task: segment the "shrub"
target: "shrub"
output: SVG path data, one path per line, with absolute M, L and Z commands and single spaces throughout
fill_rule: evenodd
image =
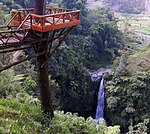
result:
M 112 127 L 106 127 L 104 122 L 102 121 L 96 121 L 89 117 L 86 121 L 83 117 L 79 117 L 75 114 L 69 113 L 64 114 L 64 112 L 62 111 L 55 111 L 55 117 L 51 120 L 46 117 L 41 111 L 41 110 L 39 106 L 31 106 L 30 104 L 26 103 L 23 104 L 14 99 L 12 100 L 4 99 L 0 99 L 0 133 L 3 134 L 15 134 L 22 134 L 20 133 L 27 134 L 77 134 L 119 134 L 119 128 L 118 126 Z

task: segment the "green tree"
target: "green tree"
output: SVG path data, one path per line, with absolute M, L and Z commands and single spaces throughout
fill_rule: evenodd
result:
M 120 59 L 116 65 L 116 69 L 115 69 L 113 74 L 112 75 L 112 79 L 107 82 L 106 91 L 106 109 L 105 114 L 106 112 L 106 118 L 112 125 L 116 124 L 120 124 L 121 126 L 122 133 L 124 133 L 128 131 L 128 125 L 129 127 L 132 122 L 132 126 L 136 126 L 136 132 L 139 133 L 144 133 L 146 130 L 148 134 L 149 132 L 149 123 L 145 124 L 147 123 L 139 124 L 139 123 L 146 119 L 149 119 L 150 116 L 149 111 L 150 111 L 149 106 L 150 98 L 149 100 L 150 88 L 150 84 L 149 82 L 150 78 L 150 73 L 148 68 L 146 68 L 150 66 L 146 64 L 144 64 L 144 68 L 142 70 L 138 71 L 138 69 L 140 65 L 138 64 L 134 65 L 134 70 L 136 70 L 136 74 L 135 75 L 134 71 L 130 72 L 131 68 L 129 68 L 130 64 L 129 58 L 128 56 L 124 57 L 124 54 Z M 139 62 L 142 58 L 143 60 L 143 55 L 141 55 L 141 59 L 138 56 L 138 60 Z M 133 60 L 137 61 L 137 57 L 135 58 L 132 57 L 132 61 Z M 142 54 L 145 54 L 145 53 L 142 52 Z M 132 130 L 135 131 L 135 129 Z M 132 65 L 133 67 L 133 62 Z M 130 129 L 132 128 L 131 126 Z M 147 127 L 146 129 L 144 128 Z

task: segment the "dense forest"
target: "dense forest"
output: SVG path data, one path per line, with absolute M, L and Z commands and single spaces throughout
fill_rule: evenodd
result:
M 53 119 L 49 119 L 41 110 L 39 90 L 37 82 L 37 78 L 36 65 L 34 60 L 25 62 L 20 64 L 0 73 L 0 133 L 4 134 L 8 133 L 13 134 L 29 133 L 50 134 L 120 134 L 146 134 L 150 133 L 150 97 L 149 99 L 150 91 L 150 48 L 148 42 L 145 42 L 137 37 L 136 34 L 128 30 L 129 24 L 124 20 L 126 30 L 120 30 L 117 24 L 120 24 L 120 20 L 114 16 L 114 13 L 109 8 L 99 8 L 94 10 L 90 10 L 86 8 L 87 0 L 56 0 L 58 1 L 48 0 L 46 4 L 50 7 L 54 6 L 71 9 L 77 9 L 81 11 L 81 24 L 73 29 L 56 52 L 51 58 L 48 63 L 49 69 L 49 82 L 52 93 L 53 106 L 55 111 Z M 94 120 L 96 111 L 98 90 L 99 82 L 92 82 L 88 70 L 98 70 L 99 68 L 111 66 L 112 70 L 105 78 L 105 119 L 98 121 Z M 0 25 L 5 25 L 9 20 L 11 16 L 10 13 L 12 9 L 16 9 L 32 7 L 34 6 L 33 0 L 0 0 Z M 130 3 L 126 2 L 120 4 L 129 9 L 120 8 L 122 12 L 129 10 L 128 13 L 140 13 L 143 9 L 143 3 L 137 3 L 137 8 L 133 11 L 131 5 L 133 6 L 134 0 Z M 10 53 L 8 54 L 0 55 L 0 68 L 11 63 L 15 53 Z M 114 7 L 115 2 L 119 3 L 119 1 L 108 0 L 108 6 Z M 27 51 L 21 51 L 20 57 L 29 54 Z M 124 6 L 128 3 L 128 7 Z

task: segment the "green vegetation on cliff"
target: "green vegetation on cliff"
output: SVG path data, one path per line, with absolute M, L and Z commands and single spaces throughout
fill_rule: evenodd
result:
M 0 74 L 0 96 L 0 133 L 3 134 L 35 134 L 33 133 L 40 134 L 58 134 L 56 133 L 65 134 L 77 134 L 81 133 L 90 134 L 119 134 L 120 131 L 119 126 L 109 127 L 107 127 L 104 120 L 102 121 L 97 121 L 93 120 L 90 116 L 86 121 L 83 117 L 78 117 L 78 115 L 69 113 L 64 114 L 64 112 L 59 111 L 55 111 L 55 117 L 52 119 L 48 119 L 43 113 L 40 107 L 41 107 L 40 101 L 37 97 L 34 92 L 36 87 L 36 83 L 35 82 L 32 78 L 31 76 L 16 75 L 13 71 L 9 70 L 11 71 L 4 71 L 4 72 Z M 50 84 L 51 88 L 54 87 L 54 81 L 50 79 Z
M 85 6 L 82 12 L 81 10 L 81 25 L 75 28 L 74 29 L 63 43 L 61 46 L 51 59 L 49 63 L 49 71 L 53 79 L 58 83 L 60 87 L 60 92 L 58 93 L 63 111 L 80 112 L 82 113 L 91 112 L 94 118 L 95 112 L 96 95 L 95 93 L 98 87 L 98 83 L 94 85 L 89 79 L 89 76 L 86 69 L 98 69 L 101 67 L 111 64 L 113 60 L 118 54 L 118 50 L 123 47 L 123 35 L 118 29 L 117 25 L 117 21 L 112 12 L 108 9 L 101 8 L 97 10 L 91 11 L 85 10 Z
M 142 134 L 149 133 L 150 131 L 150 122 L 149 124 L 150 116 L 150 107 L 149 109 L 150 103 L 150 97 L 149 99 L 150 91 L 150 70 L 150 59 L 149 61 L 150 54 L 150 50 L 149 46 L 143 46 L 138 49 L 134 50 L 130 45 L 122 52 L 122 56 L 116 60 L 114 66 L 114 70 L 106 84 L 106 117 L 112 126 L 113 125 L 120 124 L 122 132 L 124 133 L 128 131 L 131 133 L 135 133 L 134 132 Z
M 119 134 L 120 130 L 119 131 L 119 126 L 111 127 L 106 127 L 105 122 L 106 121 L 98 121 L 100 122 L 94 121 L 91 117 L 86 120 L 82 117 L 79 117 L 75 114 L 68 113 L 64 114 L 64 112 L 56 111 L 55 112 L 55 117 L 51 120 L 46 117 L 41 111 L 40 105 L 39 104 L 37 100 L 35 101 L 32 99 L 29 101 L 22 103 L 15 99 L 0 99 L 0 133 L 3 134 L 54 134 L 83 134 L 81 133 L 88 134 Z

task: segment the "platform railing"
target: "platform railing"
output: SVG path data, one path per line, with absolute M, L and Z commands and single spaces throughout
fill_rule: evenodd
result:
M 69 22 L 73 24 L 74 26 L 77 20 L 79 24 L 80 18 L 80 11 L 67 11 L 69 12 L 55 13 L 46 15 L 42 15 L 41 17 L 41 15 L 31 14 L 30 15 L 32 19 L 31 24 L 32 29 L 36 30 L 40 29 L 39 30 L 44 32 L 49 30 L 51 26 L 52 30 L 55 27 L 59 25 L 66 24 L 65 26 L 67 27 L 67 23 L 69 23 Z M 53 28 L 52 27 L 53 25 Z M 58 28 L 59 30 L 59 27 Z
M 16 13 L 17 14 L 13 20 L 18 21 L 21 23 L 21 21 L 23 21 L 26 17 L 28 14 L 33 13 L 34 13 L 34 9 L 32 8 L 28 8 L 30 9 L 24 9 L 16 10 L 12 10 L 12 15 L 13 17 Z
M 79 10 L 75 11 L 67 9 L 57 8 L 47 8 L 46 11 L 46 15 L 38 15 L 34 13 L 34 9 L 32 8 L 28 8 L 30 9 L 12 10 L 12 17 L 10 21 L 8 22 L 6 26 L 0 26 L 0 30 L 6 28 L 14 27 L 14 28 L 19 30 L 19 29 L 23 28 L 27 28 L 43 32 L 46 32 L 50 30 L 62 28 L 73 25 L 76 25 L 80 23 L 80 12 Z M 18 29 L 17 27 L 19 27 L 20 28 Z
M 51 25 L 55 25 L 58 24 L 59 20 L 63 19 L 61 20 L 64 20 L 61 22 L 65 23 L 65 20 L 72 21 L 76 20 L 80 20 L 80 14 L 79 16 L 80 11 L 71 11 L 69 12 L 65 12 L 54 14 L 45 15 L 41 15 L 31 14 L 33 22 L 35 23 L 33 24 L 39 25 L 40 24 L 42 26 L 46 25 L 44 24 L 47 23 L 47 22 L 50 23 Z M 51 18 L 53 18 L 51 19 L 54 21 L 50 22 L 46 19 Z M 36 21 L 34 20 L 39 19 L 39 20 L 36 24 Z M 57 19 L 58 20 L 55 19 L 56 17 Z M 44 21 L 45 23 L 43 24 Z
M 16 28 L 17 26 L 12 24 L 12 23 L 17 17 L 17 21 L 20 21 L 19 17 L 20 19 L 20 13 L 18 12 L 14 12 L 12 15 L 12 17 L 7 24 L 3 26 L 4 25 L 0 25 L 0 32 L 3 31 L 12 30 Z
M 35 13 L 34 8 L 29 8 L 27 9 L 17 9 L 19 10 L 13 9 L 12 12 L 12 16 L 14 16 L 17 12 L 18 16 L 19 17 L 15 17 L 19 20 L 21 19 L 22 20 L 30 13 L 36 14 Z M 46 14 L 44 15 L 52 14 L 56 14 L 66 12 L 72 11 L 74 10 L 59 8 L 46 8 Z
M 56 8 L 46 8 L 46 14 L 55 14 L 65 12 L 74 11 L 70 9 Z

